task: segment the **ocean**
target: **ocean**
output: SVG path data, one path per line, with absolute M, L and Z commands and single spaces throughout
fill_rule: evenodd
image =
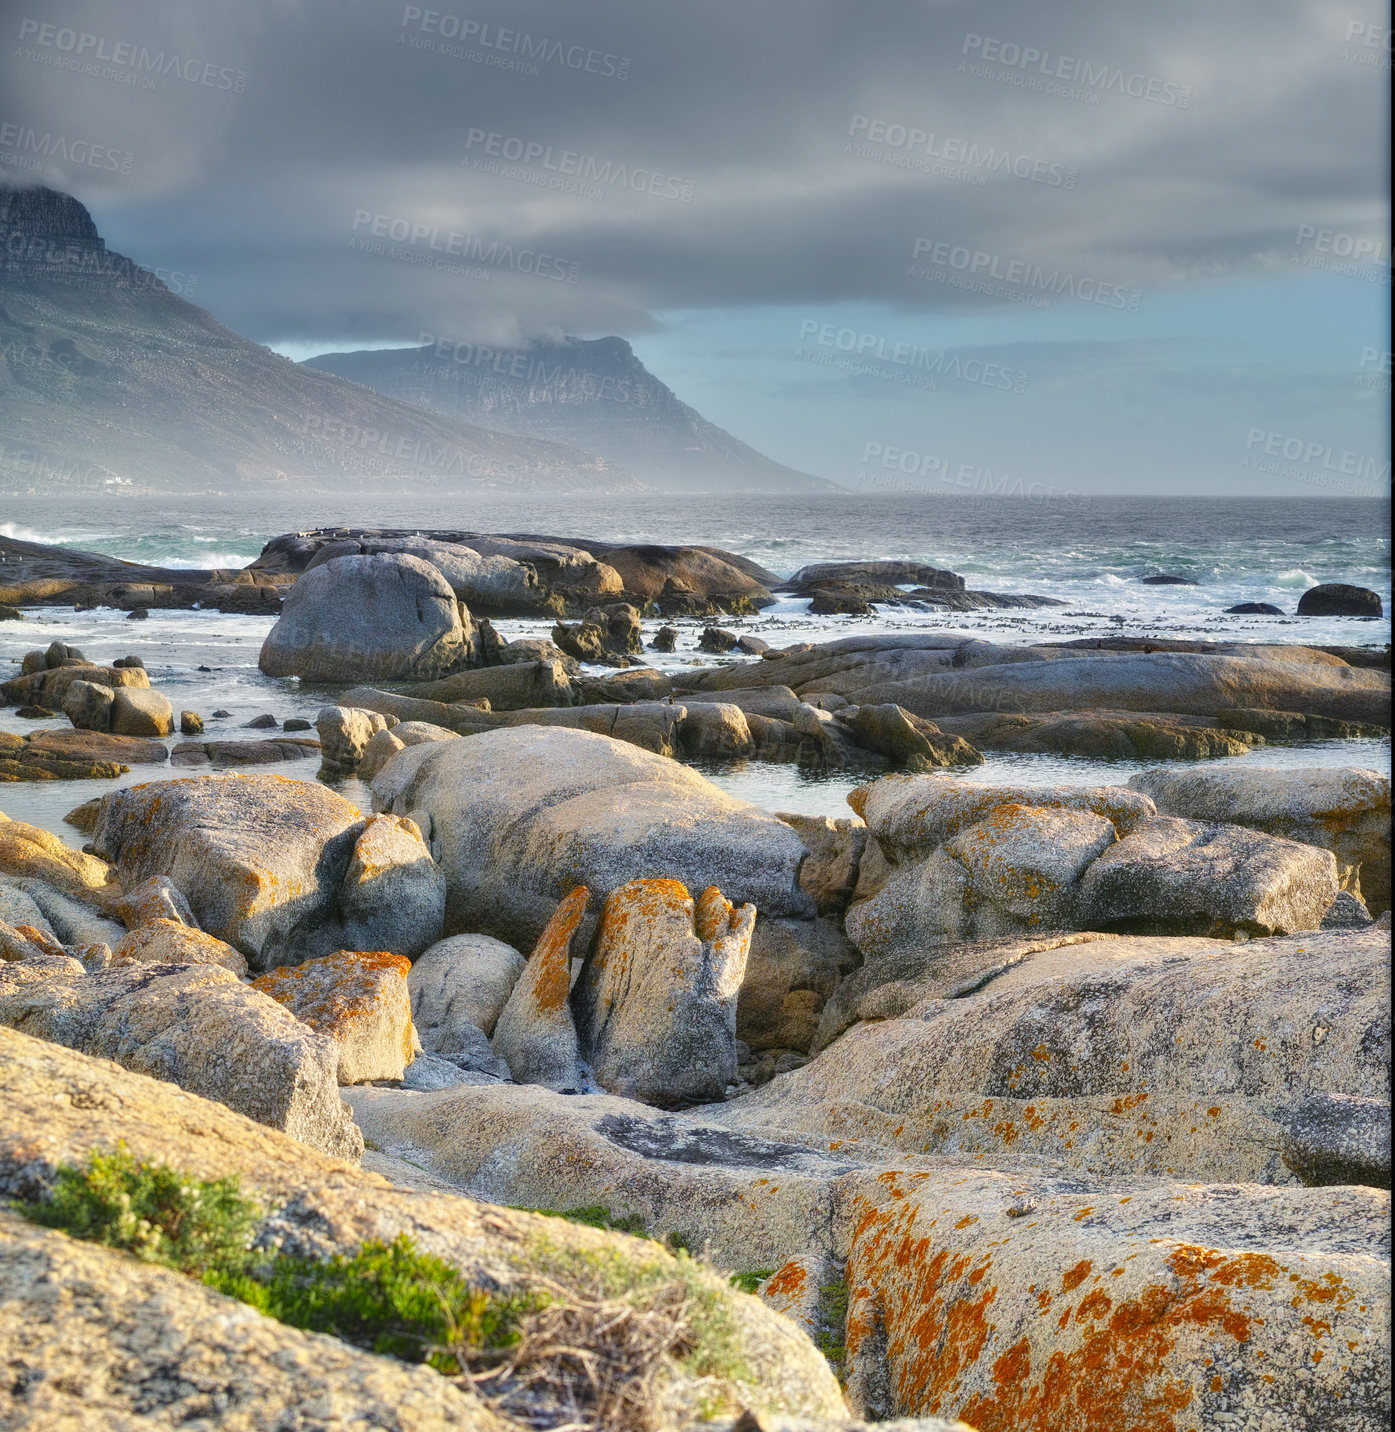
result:
M 882 610 L 875 618 L 811 617 L 805 600 L 787 600 L 735 625 L 779 645 L 876 631 L 953 630 L 996 641 L 1053 640 L 1098 633 L 1256 642 L 1375 645 L 1390 641 L 1389 619 L 1298 618 L 1292 613 L 1302 591 L 1320 582 L 1344 582 L 1375 589 L 1390 612 L 1389 507 L 1372 500 L 1077 498 L 1069 506 L 1007 498 L 850 492 L 802 497 L 754 495 L 566 495 L 484 490 L 464 495 L 406 494 L 344 498 L 39 499 L 0 497 L 0 535 L 79 547 L 153 565 L 236 568 L 254 559 L 268 539 L 287 531 L 337 525 L 518 532 L 600 540 L 714 545 L 749 557 L 783 577 L 814 561 L 892 557 L 928 562 L 963 574 L 970 589 L 1055 596 L 1065 607 L 963 613 Z M 111 610 L 32 608 L 23 623 L 0 623 L 0 670 L 14 670 L 25 651 L 60 639 L 98 660 L 136 654 L 177 707 L 232 713 L 208 725 L 209 737 L 231 736 L 259 713 L 313 718 L 327 694 L 259 674 L 256 657 L 272 620 L 207 612 L 155 612 L 138 624 Z M 704 773 L 731 792 L 773 809 L 844 814 L 846 792 L 885 768 L 870 757 L 866 768 L 817 775 L 755 761 L 703 766 Z M 1120 784 L 1141 765 L 1048 756 L 992 755 L 967 778 L 1045 784 Z M 112 782 L 17 783 L 0 788 L 0 810 L 82 842 L 60 816 Z M 1263 748 L 1240 759 L 1251 765 L 1355 765 L 1390 771 L 1388 739 Z M 678 653 L 655 663 L 675 668 L 712 662 L 693 650 L 698 623 L 682 623 Z M 1252 600 L 1283 607 L 1283 617 L 1228 616 L 1225 607 Z M 547 622 L 497 621 L 505 636 L 547 634 Z M 1198 586 L 1144 586 L 1139 578 L 1163 572 L 1193 579 Z M 195 772 L 149 766 L 133 769 L 126 782 Z M 27 732 L 35 726 L 0 707 L 0 729 Z M 265 768 L 310 779 L 314 761 Z M 352 778 L 341 788 L 366 807 L 368 793 Z

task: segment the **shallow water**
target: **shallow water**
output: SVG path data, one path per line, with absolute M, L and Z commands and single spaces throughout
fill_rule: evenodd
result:
M 152 684 L 167 695 L 177 711 L 189 707 L 205 717 L 205 739 L 256 738 L 273 734 L 245 729 L 248 721 L 261 714 L 313 720 L 322 706 L 333 701 L 337 688 L 302 685 L 298 680 L 266 678 L 257 668 L 257 655 L 274 619 L 199 611 L 152 611 L 147 621 L 134 621 L 108 608 L 78 613 L 69 608 L 30 608 L 24 622 L 0 625 L 0 671 L 15 670 L 24 651 L 58 640 L 78 647 L 94 661 L 138 654 L 144 662 Z M 771 809 L 838 816 L 847 814 L 846 796 L 853 788 L 891 769 L 887 763 L 869 755 L 865 765 L 825 773 L 801 771 L 797 766 L 751 760 L 696 763 L 706 776 L 729 793 Z M 0 812 L 59 833 L 76 847 L 87 839 L 61 820 L 74 807 L 123 784 L 208 774 L 210 767 L 137 766 L 119 780 L 22 782 L 0 784 Z M 1151 763 L 1102 761 L 1062 756 L 989 753 L 984 765 L 959 772 L 965 780 L 1045 784 L 1121 784 Z M 1388 774 L 1391 766 L 1388 738 L 1263 747 L 1236 760 L 1262 766 L 1363 766 Z M 671 657 L 655 657 L 655 663 L 674 670 L 718 661 L 693 651 L 701 622 L 680 622 L 680 650 Z M 816 635 L 789 615 L 738 623 L 783 643 Z M 0 729 L 26 734 L 38 729 L 68 729 L 66 719 L 32 722 L 19 718 L 14 707 L 0 707 Z M 314 780 L 319 762 L 313 758 L 241 769 Z M 495 625 L 505 637 L 547 634 L 549 623 L 501 620 Z M 334 787 L 366 811 L 371 801 L 364 783 L 349 777 Z M 970 614 L 958 614 L 952 628 L 993 638 L 993 629 Z M 897 625 L 951 627 L 949 621 L 916 622 L 909 619 Z M 886 630 L 894 623 L 863 622 L 865 630 Z M 227 718 L 213 719 L 216 708 L 229 711 Z

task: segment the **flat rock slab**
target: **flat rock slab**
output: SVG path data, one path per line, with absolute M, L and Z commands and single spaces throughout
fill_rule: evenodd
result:
M 189 741 L 176 743 L 170 754 L 171 764 L 178 766 L 204 766 L 225 767 L 274 763 L 312 758 L 320 755 L 320 742 L 314 738 L 277 737 L 257 740 Z
M 873 987 L 850 1012 L 867 1014 L 806 1066 L 737 1101 L 702 1112 L 713 1123 L 766 1137 L 800 1137 L 825 1148 L 829 1139 L 856 1139 L 890 1150 L 999 1161 L 1026 1154 L 1097 1177 L 1145 1176 L 1289 1184 L 1300 1180 L 1286 1158 L 1290 1112 L 1299 1100 L 1318 1093 L 1389 1102 L 1387 1057 L 1389 932 L 1369 929 L 1236 942 L 1171 937 L 1059 940 L 978 946 L 976 969 L 967 951 L 948 950 L 939 990 L 901 1012 L 896 1009 L 916 988 Z M 920 988 L 937 983 L 933 970 Z
M 73 761 L 110 761 L 132 766 L 142 764 L 161 764 L 169 759 L 169 753 L 163 742 L 156 739 L 82 730 L 46 730 L 33 732 L 27 739 L 31 751 L 42 752 Z

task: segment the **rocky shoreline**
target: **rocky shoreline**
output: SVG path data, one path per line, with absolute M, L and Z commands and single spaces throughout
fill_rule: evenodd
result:
M 1270 768 L 1264 746 L 1389 731 L 1388 650 L 1122 639 L 1000 644 L 940 631 L 769 647 L 719 625 L 791 594 L 855 613 L 856 603 L 1004 601 L 919 564 L 820 564 L 786 581 L 716 548 L 581 544 L 551 537 L 329 529 L 277 538 L 243 573 L 161 571 L 4 539 L 0 601 L 276 612 L 261 669 L 326 692 L 315 729 L 221 738 L 154 688 L 138 658 L 103 665 L 60 643 L 25 656 L 2 699 L 64 725 L 0 739 L 0 780 L 108 779 L 146 763 L 161 779 L 113 790 L 69 813 L 84 850 L 39 827 L 0 817 L 0 1183 L 20 1204 L 41 1200 L 60 1169 L 117 1146 L 200 1179 L 237 1174 L 267 1209 L 259 1236 L 321 1259 L 406 1233 L 492 1296 L 545 1275 L 561 1303 L 590 1296 L 583 1269 L 610 1258 L 717 1311 L 727 1360 L 701 1364 L 701 1337 L 652 1355 L 652 1426 L 805 1432 L 908 1417 L 917 1428 L 1378 1427 L 1389 1421 L 1390 780 L 1364 768 Z M 318 1404 L 392 1409 L 400 1428 L 598 1425 L 544 1379 L 523 1421 L 476 1385 L 273 1322 L 195 1281 L 4 1215 L 0 1321 L 49 1417 L 134 1416 L 161 1357 L 161 1416 L 187 1422 L 230 1395 L 246 1425 L 321 1425 Z M 877 769 L 837 819 L 768 811 L 724 793 L 687 763 L 702 757 Z M 1045 787 L 960 779 L 988 751 L 1046 751 L 1160 762 L 1123 785 Z M 660 672 L 644 659 L 679 619 L 697 619 L 713 664 Z M 602 1213 L 669 1246 L 519 1211 Z M 551 638 L 502 639 L 491 621 L 523 613 L 553 621 Z M 318 758 L 321 781 L 236 767 Z M 323 783 L 353 772 L 372 792 L 363 810 Z M 82 1325 L 86 1383 L 59 1328 Z

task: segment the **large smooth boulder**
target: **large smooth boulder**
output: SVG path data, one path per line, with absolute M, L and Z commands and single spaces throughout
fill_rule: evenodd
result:
M 342 556 L 304 573 L 287 595 L 278 620 L 262 646 L 258 665 L 267 676 L 297 676 L 308 681 L 433 680 L 470 664 L 473 657 L 473 629 L 462 626 L 462 612 L 453 591 L 434 566 L 409 555 Z
M 172 1082 L 335 1156 L 355 1158 L 362 1152 L 362 1139 L 337 1091 L 337 1051 L 332 1042 L 313 1032 L 279 1004 L 249 986 L 228 969 L 209 964 L 115 966 L 95 974 L 25 973 L 25 966 L 0 964 L 0 1023 L 23 1033 L 122 1064 L 127 1069 Z
M 1244 769 L 1174 770 L 1166 768 L 1146 771 L 1129 779 L 1129 787 L 1149 795 L 1160 812 L 1193 820 L 1232 823 L 1333 851 L 1342 888 L 1361 896 L 1374 916 L 1390 908 L 1391 806 L 1389 778 L 1364 768 L 1264 768 L 1248 766 Z
M 105 732 L 110 729 L 111 715 L 115 692 L 114 688 L 103 684 L 86 681 L 74 681 L 69 686 L 62 703 L 63 712 L 67 715 L 75 728 L 88 731 Z
M 506 1062 L 514 1079 L 519 1083 L 540 1084 L 556 1090 L 577 1092 L 588 1084 L 579 1061 L 579 1041 L 570 1003 L 572 944 L 587 907 L 590 894 L 584 886 L 573 889 L 557 907 L 509 995 L 494 1027 L 492 1051 Z
M 614 1093 L 663 1107 L 720 1099 L 736 1074 L 737 999 L 745 971 L 756 914 L 749 904 L 737 909 L 713 886 L 694 899 L 679 881 L 650 879 L 629 882 L 608 896 L 591 953 L 577 983 L 574 1002 L 581 1049 L 601 1086 Z
M 201 927 L 240 949 L 254 969 L 261 970 L 346 948 L 414 955 L 439 938 L 444 898 L 443 878 L 416 830 L 404 822 L 363 817 L 357 808 L 322 785 L 269 775 L 227 775 L 153 783 L 115 791 L 102 799 L 93 844 L 115 864 L 126 887 L 164 874 L 182 891 Z
M 1383 615 L 1383 605 L 1379 594 L 1367 588 L 1344 583 L 1326 583 L 1310 588 L 1300 596 L 1297 608 L 1297 615 L 1322 616 L 1347 616 L 1379 618 Z
M 474 1045 L 473 1030 L 492 1037 L 500 1015 L 527 963 L 521 954 L 506 943 L 483 934 L 461 934 L 434 943 L 413 964 L 407 978 L 414 1022 L 425 1051 L 449 1058 L 461 1048 L 464 1038 Z
M 793 829 L 759 808 L 726 795 L 692 769 L 620 741 L 581 731 L 523 726 L 404 750 L 387 762 L 373 782 L 374 806 L 412 817 L 427 837 L 448 881 L 446 932 L 483 931 L 520 948 L 531 948 L 561 898 L 582 881 L 601 899 L 631 879 L 670 878 L 699 891 L 715 884 L 737 902 L 754 904 L 763 914 L 812 917 L 813 902 L 797 883 L 805 848 Z
M 297 1019 L 333 1042 L 338 1052 L 338 1082 L 343 1086 L 375 1080 L 401 1080 L 414 1055 L 415 1039 L 406 977 L 411 963 L 399 954 L 340 952 L 269 972 L 253 981 L 252 987 L 288 1008 Z

